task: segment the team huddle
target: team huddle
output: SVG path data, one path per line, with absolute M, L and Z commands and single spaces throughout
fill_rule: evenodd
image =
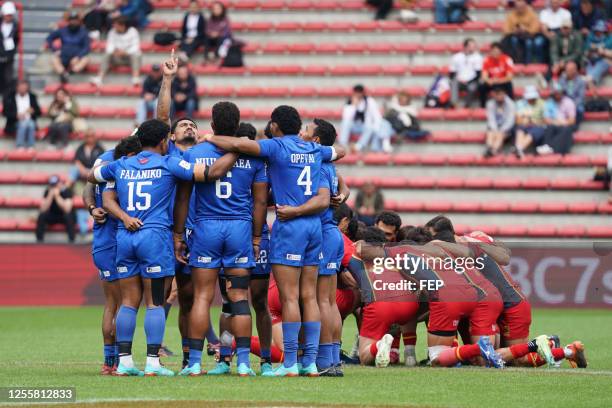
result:
M 257 376 L 250 363 L 250 352 L 261 357 L 261 376 L 342 376 L 341 341 L 343 320 L 354 314 L 359 328 L 351 361 L 383 367 L 399 362 L 399 341 L 403 338 L 405 365 L 417 366 L 415 349 L 417 323 L 427 324 L 428 362 L 433 366 L 479 365 L 502 368 L 507 364 L 525 366 L 558 366 L 564 358 L 574 367 L 587 367 L 583 343 L 576 341 L 562 348 L 557 336 L 541 335 L 530 341 L 531 307 L 519 287 L 505 271 L 511 252 L 501 243 L 479 231 L 463 236 L 456 236 L 450 219 L 439 215 L 422 227 L 404 226 L 397 213 L 381 212 L 371 228 L 359 223 L 346 202 L 350 193 L 333 162 L 345 156 L 345 149 L 335 145 L 336 133 L 333 125 L 319 118 L 303 127 L 298 110 L 285 104 L 274 109 L 263 135 L 250 124 L 241 123 L 239 107 L 230 102 L 219 102 L 212 107 L 212 134 L 199 136 L 197 122 L 185 116 L 170 123 L 170 86 L 178 64 L 173 54 L 163 65 L 163 79 L 158 101 L 157 118 L 143 122 L 132 136 L 122 139 L 114 149 L 103 154 L 90 174 L 83 198 L 95 221 L 92 254 L 101 279 L 106 301 L 103 318 L 104 360 L 102 374 L 124 376 L 172 376 L 176 374 L 160 363 L 169 301 L 176 292 L 179 305 L 179 326 L 183 349 L 182 376 L 230 374 L 235 355 L 238 376 Z M 147 343 L 145 371 L 138 370 L 132 358 L 132 342 L 140 303 L 146 306 L 144 325 Z M 218 284 L 223 300 L 218 339 L 209 315 Z M 384 267 L 382 273 L 373 267 L 377 260 L 398 257 L 412 260 L 416 268 Z M 201 367 L 206 339 L 209 354 L 217 354 L 216 367 L 207 372 Z M 413 282 L 419 290 L 387 290 L 402 282 Z M 267 220 L 267 208 L 274 205 L 277 218 L 269 230 Z M 252 336 L 251 304 L 255 313 L 257 337 Z M 476 260 L 475 266 L 458 268 L 459 260 Z M 444 283 L 440 286 L 423 285 L 432 281 Z M 451 258 L 451 263 L 434 261 Z

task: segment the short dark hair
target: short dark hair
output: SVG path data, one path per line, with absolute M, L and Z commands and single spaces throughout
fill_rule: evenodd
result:
M 271 115 L 271 121 L 277 124 L 280 131 L 285 135 L 296 135 L 300 132 L 302 125 L 302 121 L 298 112 L 294 107 L 286 105 L 280 105 L 274 109 Z
M 117 160 L 122 157 L 127 156 L 132 153 L 139 153 L 142 149 L 141 142 L 137 136 L 129 136 L 120 140 L 114 149 L 113 155 L 113 159 Z
M 503 50 L 502 46 L 500 42 L 493 42 L 490 47 L 491 49 L 496 48 L 498 48 L 500 51 L 504 51 Z
M 340 222 L 342 219 L 346 218 L 350 221 L 352 220 L 353 216 L 353 210 L 345 203 L 343 203 L 334 209 L 333 217 L 336 222 Z
M 241 137 L 247 137 L 251 140 L 255 140 L 257 133 L 257 129 L 250 123 L 245 122 L 241 122 L 236 133 L 236 136 Z
M 170 128 L 167 123 L 157 119 L 152 119 L 144 122 L 138 127 L 136 134 L 140 142 L 142 147 L 157 147 L 163 140 L 167 138 L 170 130 Z
M 365 92 L 365 88 L 362 84 L 358 84 L 353 87 L 353 92 L 363 93 Z
M 177 119 L 173 122 L 172 123 L 170 130 L 170 133 L 173 134 L 175 133 L 176 128 L 180 122 L 185 121 L 189 121 L 193 123 L 196 127 L 197 128 L 198 127 L 197 123 L 193 118 L 184 116 Z
M 382 244 L 386 242 L 385 234 L 382 230 L 378 228 L 373 226 L 369 226 L 363 231 L 363 235 L 362 239 L 367 243 L 376 244 Z
M 475 42 L 474 38 L 468 37 L 470 38 L 466 38 L 463 43 L 463 47 L 465 48 L 470 42 Z
M 314 136 L 318 137 L 321 145 L 328 146 L 332 146 L 335 142 L 337 134 L 335 127 L 329 122 L 323 119 L 315 118 L 313 121 L 317 126 L 314 132 Z
M 115 23 L 126 26 L 128 25 L 128 21 L 126 17 L 122 15 L 117 17 L 112 20 L 112 23 Z
M 426 228 L 421 227 L 409 226 L 405 226 L 407 227 L 402 227 L 398 233 L 397 242 L 403 242 L 407 241 L 411 243 L 418 244 L 424 244 L 430 242 L 433 238 L 430 232 L 425 229 Z
M 359 220 L 357 220 L 357 217 L 353 217 L 349 222 L 348 227 L 346 227 L 346 235 L 350 240 L 354 242 L 357 241 L 357 234 L 359 231 Z
M 455 233 L 454 227 L 450 219 L 443 215 L 438 215 L 429 221 L 425 224 L 425 228 L 430 228 L 434 231 L 433 238 L 448 242 L 456 242 L 454 237 Z
M 236 104 L 226 101 L 215 103 L 212 109 L 212 122 L 214 126 L 214 132 L 218 135 L 235 136 L 240 123 L 240 112 Z
M 375 219 L 375 225 L 379 222 L 383 222 L 384 224 L 394 226 L 397 232 L 401 227 L 402 221 L 400 216 L 396 212 L 390 211 L 383 211 L 377 215 Z
M 268 121 L 264 130 L 264 134 L 268 139 L 272 139 L 273 137 L 271 130 L 271 125 L 272 121 Z

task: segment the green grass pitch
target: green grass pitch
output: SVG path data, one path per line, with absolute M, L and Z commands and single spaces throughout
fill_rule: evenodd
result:
M 78 406 L 97 407 L 145 407 L 294 406 L 330 406 L 485 407 L 489 408 L 518 407 L 612 407 L 612 313 L 608 310 L 534 310 L 532 335 L 543 333 L 559 335 L 564 343 L 578 338 L 586 344 L 589 369 L 572 371 L 565 362 L 562 369 L 514 369 L 498 370 L 478 368 L 460 368 L 446 369 L 393 367 L 385 369 L 346 366 L 344 378 L 289 378 L 285 379 L 224 377 L 174 378 L 127 378 L 103 377 L 98 374 L 101 363 L 100 307 L 64 308 L 0 308 L 0 387 L 13 386 L 41 387 L 54 386 L 76 386 Z M 135 339 L 135 360 L 140 367 L 144 364 L 145 340 L 142 326 L 144 314 L 141 309 Z M 169 347 L 180 354 L 180 339 L 176 324 L 176 310 L 172 310 L 165 339 Z M 344 329 L 344 348 L 350 348 L 356 330 L 353 318 L 349 318 Z M 424 329 L 420 327 L 416 356 L 420 359 L 426 355 Z M 164 359 L 164 364 L 178 371 L 181 357 Z M 208 357 L 203 364 L 208 368 L 212 367 L 212 359 Z M 186 400 L 178 404 L 169 401 L 177 399 Z M 219 311 L 214 310 L 215 322 Z

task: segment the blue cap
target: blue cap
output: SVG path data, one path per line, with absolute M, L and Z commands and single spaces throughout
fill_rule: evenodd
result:
M 607 32 L 608 30 L 606 23 L 602 20 L 598 20 L 594 25 L 593 27 L 593 31 L 598 32 Z
M 56 175 L 52 175 L 51 177 L 50 175 L 49 182 L 48 180 L 49 185 L 55 185 L 59 183 L 59 177 Z

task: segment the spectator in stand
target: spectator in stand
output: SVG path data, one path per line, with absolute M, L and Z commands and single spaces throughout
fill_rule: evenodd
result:
M 367 4 L 375 8 L 376 8 L 375 20 L 385 20 L 393 8 L 393 0 L 366 0 Z
M 128 27 L 126 17 L 117 17 L 113 22 L 113 28 L 109 31 L 106 43 L 105 54 L 102 59 L 100 69 L 98 76 L 92 78 L 92 83 L 98 86 L 102 85 L 104 77 L 111 67 L 120 66 L 130 66 L 132 73 L 132 85 L 137 86 L 140 82 L 140 64 L 141 60 L 140 37 L 138 30 L 133 27 Z
M 83 21 L 85 26 L 89 32 L 89 35 L 92 40 L 99 40 L 101 33 L 107 33 L 111 27 L 109 17 L 110 13 L 114 11 L 115 7 L 115 0 L 91 0 L 89 3 L 89 9 L 84 16 Z
M 583 55 L 583 39 L 581 33 L 572 29 L 572 23 L 571 19 L 567 19 L 562 22 L 561 29 L 553 38 L 550 49 L 551 70 L 553 78 L 558 77 L 565 68 L 565 64 L 570 61 L 573 61 L 579 65 Z
M 359 151 L 366 147 L 371 146 L 373 150 L 380 150 L 382 139 L 380 131 L 382 116 L 378 105 L 375 99 L 367 95 L 363 85 L 356 85 L 353 89 L 353 93 L 343 108 L 339 142 L 345 146 L 349 145 L 351 134 L 359 134 L 360 138 L 354 148 Z M 385 144 L 390 142 L 387 140 Z
M 451 81 L 451 104 L 457 108 L 461 92 L 465 95 L 463 99 L 465 108 L 471 107 L 474 102 L 478 100 L 478 95 L 479 81 L 482 69 L 483 62 L 483 58 L 479 51 L 474 39 L 468 37 L 463 44 L 463 50 L 453 55 L 449 69 L 449 74 Z
M 367 180 L 359 191 L 355 200 L 355 208 L 358 215 L 358 219 L 363 222 L 368 226 L 374 225 L 375 216 L 384 209 L 384 198 L 382 194 L 372 182 Z
M 508 43 L 511 50 L 511 56 L 515 62 L 527 64 L 543 62 L 544 54 L 544 49 L 546 45 L 546 38 L 540 34 L 541 28 L 539 20 L 537 15 L 531 6 L 524 0 L 516 0 L 513 9 L 507 14 L 503 29 L 505 36 L 504 42 Z
M 494 86 L 503 88 L 506 94 L 512 99 L 513 97 L 513 88 L 512 83 L 514 71 L 514 65 L 513 61 L 508 55 L 504 54 L 500 43 L 496 42 L 491 45 L 489 55 L 484 59 L 481 77 L 480 95 L 481 105 L 484 108 L 489 95 L 489 93 Z
M 172 116 L 174 117 L 177 112 L 183 112 L 188 117 L 192 118 L 196 110 L 197 112 L 199 102 L 197 92 L 197 85 L 195 77 L 190 73 L 188 65 L 184 64 L 177 69 L 177 73 L 172 82 L 171 88 L 172 94 Z
M 207 61 L 209 58 L 209 54 L 213 52 L 216 60 L 219 56 L 218 52 L 221 45 L 224 41 L 232 36 L 230 24 L 227 14 L 226 6 L 222 3 L 217 1 L 217 2 L 212 3 L 210 10 L 211 15 L 206 25 L 206 42 L 204 54 Z
M 74 223 L 73 194 L 71 190 L 65 186 L 58 176 L 54 175 L 50 177 L 48 185 L 45 190 L 44 197 L 40 205 L 36 231 L 36 242 L 43 243 L 45 232 L 48 225 L 61 224 L 65 225 L 70 243 L 74 242 L 75 236 Z
M 153 11 L 149 0 L 118 0 L 117 9 L 111 14 L 111 18 L 114 19 L 120 16 L 124 16 L 127 20 L 128 24 L 140 29 L 146 27 L 149 23 L 147 16 L 149 14 Z
M 4 94 L 13 87 L 14 68 L 14 59 L 19 39 L 19 32 L 18 23 L 15 18 L 16 14 L 16 9 L 14 3 L 10 2 L 6 2 L 2 4 L 0 11 L 2 15 L 2 21 L 0 25 L 0 92 Z
M 491 157 L 499 154 L 505 141 L 512 136 L 514 129 L 516 113 L 516 108 L 514 102 L 506 93 L 504 86 L 493 86 L 492 93 L 492 98 L 488 100 L 486 105 L 487 127 L 485 157 Z
M 573 24 L 575 29 L 581 32 L 584 37 L 586 38 L 591 30 L 592 31 L 597 21 L 606 19 L 604 13 L 599 9 L 594 7 L 592 0 L 580 0 L 580 4 L 577 12 L 572 13 Z
M 577 64 L 574 61 L 570 61 L 566 63 L 564 72 L 559 79 L 559 84 L 565 91 L 566 95 L 572 99 L 576 106 L 576 125 L 580 124 L 584 116 L 585 108 L 585 100 L 587 84 L 586 82 L 579 73 Z
M 148 116 L 154 114 L 156 110 L 158 95 L 161 87 L 162 75 L 161 68 L 157 63 L 152 66 L 151 72 L 145 79 L 143 83 L 143 87 L 140 100 L 137 108 L 136 117 L 136 127 L 146 120 L 147 120 Z
M 24 80 L 20 80 L 17 85 L 16 90 L 10 92 L 4 97 L 3 104 L 4 108 L 3 112 L 6 119 L 5 134 L 16 134 L 16 148 L 33 148 L 36 138 L 36 120 L 41 114 L 36 95 L 30 91 L 29 83 Z
M 382 147 L 383 151 L 390 153 L 392 150 L 390 142 L 392 136 L 395 134 L 403 138 L 414 140 L 421 139 L 429 135 L 428 131 L 422 130 L 417 118 L 418 112 L 417 106 L 413 104 L 409 94 L 402 91 L 393 96 L 386 106 L 384 119 L 382 119 L 381 128 Z
M 82 188 L 86 184 L 88 174 L 93 167 L 98 157 L 104 153 L 105 149 L 97 140 L 95 133 L 92 129 L 87 129 L 84 134 L 84 140 L 75 152 L 75 158 L 74 165 L 70 172 L 70 177 L 72 185 L 72 191 L 81 196 Z M 88 223 L 89 219 L 89 212 L 83 208 L 76 210 L 76 219 L 79 231 L 83 235 L 87 233 L 89 227 Z
M 563 0 L 550 0 L 549 6 L 540 12 L 540 21 L 542 25 L 542 33 L 551 41 L 552 41 L 556 33 L 560 31 L 563 22 L 569 19 L 571 21 L 572 17 L 571 13 L 566 9 L 561 7 Z
M 455 24 L 462 23 L 468 20 L 466 2 L 465 0 L 434 0 L 434 17 L 435 23 L 442 24 Z
M 192 0 L 189 4 L 189 10 L 185 15 L 182 23 L 180 48 L 181 54 L 181 59 L 189 60 L 198 49 L 206 44 L 206 20 L 200 9 L 198 1 Z
M 47 137 L 50 143 L 58 148 L 63 148 L 67 146 L 70 134 L 73 130 L 73 123 L 79 114 L 79 109 L 77 104 L 65 88 L 60 88 L 55 92 L 54 99 L 48 108 L 48 115 L 51 120 L 51 124 L 49 125 Z
M 547 127 L 542 145 L 536 147 L 537 153 L 541 155 L 556 153 L 564 154 L 568 153 L 573 143 L 573 134 L 576 124 L 576 106 L 572 99 L 565 94 L 565 91 L 559 83 L 553 84 L 551 95 L 545 104 L 544 115 L 544 119 Z
M 586 78 L 588 83 L 593 87 L 600 84 L 603 78 L 608 74 L 612 61 L 612 34 L 609 34 L 607 25 L 605 21 L 599 20 L 595 25 L 592 32 L 588 36 L 586 41 L 584 58 L 586 71 Z
M 90 39 L 86 28 L 82 25 L 81 20 L 77 12 L 73 11 L 67 17 L 68 24 L 64 27 L 54 31 L 47 36 L 47 46 L 54 54 L 52 61 L 53 67 L 56 73 L 60 75 L 60 79 L 62 83 L 68 83 L 69 73 L 79 73 L 83 71 L 89 63 Z M 58 49 L 54 44 L 56 40 L 60 40 L 62 47 Z
M 519 100 L 517 104 L 516 125 L 516 132 L 514 152 L 518 158 L 523 158 L 526 150 L 531 146 L 539 146 L 543 140 L 546 127 L 544 120 L 544 101 L 541 99 L 536 86 L 530 85 L 525 88 L 523 99 Z

